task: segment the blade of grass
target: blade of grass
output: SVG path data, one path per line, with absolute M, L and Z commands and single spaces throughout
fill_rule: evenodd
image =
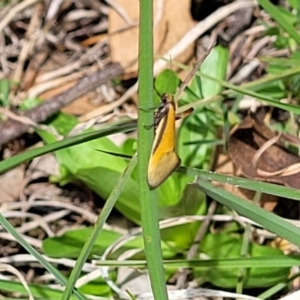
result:
M 300 45 L 300 36 L 296 29 L 295 29 L 293 25 L 288 22 L 285 17 L 279 9 L 269 1 L 267 0 L 258 0 L 258 2 L 270 15 L 278 24 L 281 28 L 285 31 L 295 40 L 298 45 Z
M 204 73 L 198 71 L 196 74 L 198 76 L 202 76 L 218 83 L 225 88 L 229 90 L 222 93 L 223 97 L 231 95 L 233 97 L 232 92 L 238 93 L 250 96 L 257 99 L 265 102 L 268 103 L 273 106 L 298 114 L 300 114 L 300 107 L 296 105 L 289 104 L 280 102 L 280 101 L 256 92 L 252 90 L 244 88 L 241 86 L 237 86 L 233 84 L 227 82 L 210 76 Z M 198 104 L 201 108 L 203 106 L 202 99 L 197 101 L 193 102 L 193 107 L 198 108 Z M 185 105 L 184 107 L 183 105 L 182 109 L 186 109 Z M 190 104 L 186 106 L 190 108 Z M 218 100 L 220 99 L 216 98 L 214 99 Z
M 211 197 L 220 203 L 234 210 L 240 214 L 254 221 L 259 224 L 264 228 L 272 232 L 296 245 L 300 247 L 300 229 L 281 218 L 267 211 L 232 194 L 220 188 L 215 187 L 214 185 L 207 181 L 202 179 L 198 179 L 194 184 L 194 186 L 202 191 L 207 195 Z
M 246 224 L 246 225 L 243 236 L 241 251 L 241 256 L 243 257 L 247 257 L 248 254 L 249 256 L 249 247 L 251 235 L 251 226 L 248 224 Z M 247 278 L 247 275 L 248 269 L 244 268 L 240 268 L 238 272 L 238 281 L 236 287 L 236 293 L 242 294 L 244 285 Z
M 256 268 L 287 267 L 300 266 L 300 256 L 295 256 L 282 255 L 278 256 L 268 256 L 250 257 L 228 258 L 224 259 L 186 260 L 164 260 L 163 262 L 165 267 L 180 268 L 190 268 L 194 267 L 199 268 L 215 267 L 222 268 Z M 143 260 L 131 260 L 127 261 L 111 260 L 104 261 L 97 261 L 96 265 L 100 266 L 119 267 L 124 266 L 128 267 L 143 268 L 147 268 L 147 262 Z
M 217 82 L 224 87 L 232 91 L 246 95 L 256 98 L 260 100 L 268 103 L 276 107 L 299 114 L 300 110 L 299 106 L 283 103 L 278 100 L 272 98 L 255 92 L 251 90 L 243 88 L 227 82 L 215 78 L 203 73 L 197 71 L 197 75 L 205 77 L 209 79 Z
M 240 87 L 244 89 L 250 89 L 254 91 L 263 88 L 264 85 L 278 80 L 282 80 L 296 75 L 300 73 L 300 67 L 296 65 L 296 67 L 289 69 L 286 70 L 279 73 L 273 74 L 269 74 L 263 77 L 257 79 L 250 82 L 245 83 L 239 86 Z M 185 65 L 180 63 L 173 60 L 172 64 L 179 67 L 184 70 L 189 71 L 191 70 L 191 68 Z M 218 80 L 216 79 L 214 78 L 214 80 Z M 196 75 L 197 77 L 197 72 Z
M 198 176 L 204 180 L 215 181 L 237 186 L 246 189 L 268 194 L 300 201 L 300 192 L 298 189 L 285 187 L 275 184 L 260 182 L 244 178 L 237 177 L 225 175 L 217 174 L 213 172 L 201 170 L 193 168 L 188 168 L 180 167 L 177 171 L 181 173 L 186 174 L 192 177 Z
M 147 182 L 147 174 L 148 162 L 153 136 L 153 132 L 146 129 L 145 125 L 153 124 L 153 114 L 139 109 L 138 126 L 138 173 L 139 195 L 141 211 L 141 215 L 145 252 L 154 299 L 167 300 L 168 296 L 166 288 L 164 270 L 162 262 L 162 255 L 160 233 L 158 222 L 157 194 L 155 190 L 150 191 Z M 153 82 L 153 0 L 140 0 L 139 49 L 139 107 L 154 107 Z
M 42 147 L 38 148 L 19 154 L 1 162 L 0 163 L 0 174 L 22 163 L 34 158 L 42 155 L 48 153 L 69 147 L 75 145 L 76 145 L 98 138 L 106 136 L 112 134 L 120 132 L 124 132 L 132 130 L 136 128 L 136 124 L 131 122 L 126 124 L 125 124 L 92 132 L 81 134 L 77 136 L 65 139 L 64 140 L 49 144 Z
M 288 284 L 292 282 L 297 278 L 300 276 L 300 274 L 299 272 L 294 275 L 288 278 L 286 281 L 282 282 L 279 283 L 265 291 L 261 294 L 258 297 L 258 298 L 263 299 L 268 299 L 272 296 L 277 293 L 281 290 L 285 288 Z
M 298 114 L 300 113 L 300 109 L 299 106 L 283 103 L 277 100 L 267 96 L 256 93 L 255 90 L 260 88 L 264 84 L 277 80 L 284 79 L 289 77 L 294 76 L 300 73 L 300 68 L 298 67 L 282 73 L 268 76 L 249 83 L 247 83 L 241 86 L 237 86 L 235 85 L 210 76 L 206 74 L 199 71 L 194 75 L 198 76 L 202 76 L 218 83 L 225 88 L 229 89 L 225 91 L 222 94 L 207 98 L 203 99 L 193 102 L 193 108 L 200 108 L 209 103 L 214 102 L 222 101 L 226 97 L 235 97 L 237 93 L 247 95 L 259 99 L 268 103 L 276 107 Z M 190 68 L 184 65 L 177 62 L 171 62 L 184 70 L 190 70 Z M 180 111 L 183 111 L 191 107 L 191 103 L 180 107 Z
M 56 299 L 59 298 L 62 293 L 62 291 L 52 289 L 46 286 L 39 285 L 33 284 L 29 284 L 29 286 L 30 290 L 35 298 L 48 300 L 52 299 Z M 1 291 L 11 292 L 15 293 L 19 293 L 22 295 L 27 295 L 26 291 L 23 286 L 23 285 L 18 282 L 14 282 L 10 281 L 0 280 Z M 71 300 L 75 300 L 76 298 L 77 297 L 73 296 L 69 299 Z M 28 300 L 28 296 L 26 299 Z M 7 299 L 9 298 L 4 298 Z
M 120 178 L 117 184 L 114 188 L 107 200 L 100 214 L 97 219 L 94 229 L 82 249 L 74 267 L 71 273 L 65 290 L 62 296 L 61 300 L 67 300 L 70 296 L 77 280 L 79 276 L 82 271 L 82 268 L 88 257 L 108 217 L 115 204 L 118 199 L 132 172 L 136 166 L 137 160 L 137 156 L 135 155 Z
M 67 284 L 67 279 L 41 255 L 29 244 L 28 244 L 24 238 L 19 235 L 19 234 L 14 228 L 6 219 L 0 212 L 0 223 L 6 231 L 10 233 L 22 247 L 26 249 L 28 253 L 29 253 L 35 257 L 43 267 L 49 271 L 50 273 L 54 275 L 58 282 L 64 286 Z M 74 291 L 75 295 L 78 299 L 83 300 L 87 300 L 87 299 L 81 292 L 77 291 Z

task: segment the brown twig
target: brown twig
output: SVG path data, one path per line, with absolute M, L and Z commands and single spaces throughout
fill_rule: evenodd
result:
M 24 116 L 32 120 L 33 122 L 38 123 L 45 121 L 49 117 L 59 111 L 60 109 L 73 101 L 104 83 L 123 73 L 123 69 L 120 64 L 116 63 L 111 63 L 106 66 L 101 70 L 91 76 L 82 78 L 78 83 L 67 91 L 60 94 L 32 109 L 25 112 L 23 115 Z M 0 124 L 0 146 L 18 137 L 27 131 L 30 125 L 19 122 L 11 119 Z

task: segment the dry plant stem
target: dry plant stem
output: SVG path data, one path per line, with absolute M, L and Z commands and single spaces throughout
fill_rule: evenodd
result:
M 63 1 L 64 0 L 52 0 L 50 3 L 46 16 L 45 20 L 48 22 L 52 20 L 56 15 L 59 10 L 61 5 Z
M 36 248 L 42 249 L 42 241 L 39 240 L 22 234 L 20 234 L 21 237 L 26 240 L 26 242 L 30 244 L 32 246 Z M 16 240 L 10 233 L 6 232 L 0 232 L 0 238 L 4 240 L 13 241 L 15 242 Z
M 6 27 L 15 16 L 16 15 L 23 10 L 40 1 L 41 0 L 24 0 L 26 1 L 21 1 L 20 3 L 16 5 L 11 9 L 9 10 L 8 14 L 4 17 L 0 23 L 0 32 Z
M 88 77 L 82 79 L 74 86 L 67 91 L 60 94 L 32 109 L 25 112 L 24 116 L 31 119 L 33 122 L 38 123 L 45 121 L 49 117 L 60 110 L 61 108 L 70 103 L 79 97 L 83 95 L 110 80 L 122 74 L 123 70 L 120 64 L 116 63 L 113 63 L 108 65 L 101 70 L 94 74 Z M 30 126 L 29 125 L 20 123 L 14 120 L 9 120 L 0 124 L 0 146 L 18 137 L 27 131 Z
M 40 16 L 41 16 L 42 11 L 43 7 L 42 4 L 38 3 L 34 8 L 32 17 L 31 17 L 27 32 L 26 31 L 26 36 L 22 49 L 18 58 L 18 61 L 16 69 L 14 73 L 13 80 L 14 81 L 20 81 L 22 77 L 23 73 L 24 65 L 28 57 L 32 54 L 32 49 L 33 51 L 34 47 L 38 40 L 38 36 L 34 36 L 34 32 L 35 32 L 40 28 L 41 22 Z
M 0 79 L 5 78 L 5 73 L 6 75 L 9 69 L 9 66 L 7 60 L 7 56 L 5 50 L 5 41 L 4 34 L 0 32 L 0 54 L 1 52 L 0 59 L 0 63 L 2 67 L 2 70 L 0 72 Z
M 261 146 L 259 150 L 258 149 L 252 159 L 251 163 L 255 166 L 257 166 L 257 163 L 263 153 L 269 148 L 273 145 L 277 143 L 280 139 L 281 137 L 281 133 L 280 133 L 266 142 Z
M 276 41 L 275 40 L 273 37 L 265 37 L 263 38 L 262 38 L 256 42 L 254 44 L 250 50 L 250 52 L 246 53 L 245 54 L 246 58 L 248 59 L 252 59 L 258 55 L 260 51 L 261 51 L 269 44 Z
M 37 262 L 37 259 L 30 254 L 17 254 L 15 255 L 3 257 L 0 258 L 0 263 L 4 263 L 12 265 L 13 264 L 24 265 L 28 265 L 28 263 Z M 65 258 L 61 258 L 55 259 L 56 258 L 51 258 L 45 255 L 42 256 L 49 262 L 58 264 L 73 268 L 75 266 L 76 260 L 69 259 Z M 85 263 L 83 268 L 82 271 L 85 272 L 90 272 L 94 271 L 97 267 L 92 265 L 91 263 Z
M 1 108 L 0 106 L 0 114 L 1 114 L 6 117 L 12 120 L 13 120 L 17 121 L 26 125 L 32 126 L 36 126 L 37 124 L 27 117 L 14 114 L 13 112 L 6 108 Z
M 243 82 L 243 80 L 248 79 L 251 74 L 259 67 L 260 63 L 261 62 L 257 59 L 254 59 L 240 69 L 235 76 L 234 76 L 230 79 L 230 83 L 235 84 L 239 84 Z
M 19 270 L 17 269 L 12 266 L 8 264 L 0 264 L 0 272 L 8 272 L 14 274 L 20 281 L 27 292 L 29 296 L 29 300 L 34 300 L 34 298 L 28 285 L 25 278 L 24 277 L 21 272 L 17 271 Z
M 50 81 L 35 85 L 27 91 L 27 96 L 30 98 L 34 98 L 43 93 L 49 90 L 62 86 L 71 82 L 71 81 L 75 81 L 78 80 L 84 76 L 84 72 L 78 72 L 67 75 L 69 76 L 60 77 Z M 95 72 L 95 66 L 93 66 L 89 69 L 93 69 Z M 89 72 L 92 73 L 94 72 Z
M 97 217 L 98 216 L 93 213 L 85 209 L 67 202 L 53 200 L 49 200 L 45 201 L 38 199 L 38 201 L 31 202 L 29 205 L 31 207 L 38 207 L 42 206 L 43 207 L 47 206 L 51 207 L 60 208 L 66 209 L 77 213 L 83 217 L 88 221 L 93 224 L 96 222 Z M 1 208 L 0 212 L 5 215 L 5 212 L 12 210 L 21 209 L 25 207 L 28 207 L 28 203 L 24 202 L 15 202 L 11 203 L 6 203 L 5 206 L 1 207 Z M 107 228 L 106 226 L 105 229 Z
M 106 0 L 106 3 L 108 3 L 124 21 L 129 25 L 133 23 L 133 21 L 129 16 L 127 13 L 120 4 L 121 3 L 117 3 L 113 0 Z
M 193 244 L 189 250 L 187 256 L 187 260 L 192 260 L 195 256 L 199 247 L 199 244 L 204 236 L 208 228 L 211 221 L 211 219 L 215 211 L 217 206 L 217 202 L 213 201 L 209 207 L 207 215 L 207 217 L 203 222 L 200 227 L 197 233 Z M 177 280 L 176 287 L 179 288 L 183 288 L 185 284 L 187 277 L 190 272 L 190 270 L 185 268 L 181 270 L 181 273 Z
M 14 217 L 20 217 L 25 219 L 26 217 L 34 219 L 33 220 L 28 222 L 24 221 L 24 223 L 21 227 L 17 228 L 16 228 L 19 233 L 23 233 L 39 227 L 44 230 L 44 231 L 47 235 L 51 237 L 55 235 L 51 230 L 47 222 L 50 222 L 50 218 L 55 220 L 53 221 L 55 221 L 59 218 L 56 217 L 57 216 L 60 218 L 64 217 L 70 213 L 70 212 L 65 210 L 63 211 L 59 211 L 60 215 L 59 213 L 55 215 L 56 218 L 52 218 L 52 216 L 47 215 L 45 218 L 40 216 L 24 212 L 15 211 L 11 211 L 4 214 L 3 214 L 7 219 L 7 215 L 9 218 Z
M 55 234 L 51 229 L 49 224 L 47 224 L 59 220 L 66 216 L 71 214 L 69 210 L 62 210 L 42 217 L 39 216 L 34 218 L 34 220 L 29 222 L 24 223 L 23 225 L 16 229 L 20 233 L 24 233 L 34 229 L 40 227 L 44 230 L 48 237 L 52 237 L 56 235 Z
M 62 76 L 73 73 L 76 69 L 79 69 L 84 66 L 91 62 L 91 60 L 98 56 L 102 55 L 102 53 L 100 53 L 101 48 L 103 45 L 101 41 L 89 49 L 75 62 L 71 64 L 68 64 L 58 69 L 55 69 L 41 75 L 36 78 L 36 83 L 39 83 L 48 82 L 53 79 Z M 88 72 L 90 72 L 89 69 Z
M 157 74 L 163 70 L 166 66 L 168 64 L 167 60 L 171 57 L 173 59 L 175 58 L 188 48 L 190 44 L 194 42 L 201 35 L 221 21 L 229 15 L 235 12 L 239 9 L 247 8 L 255 6 L 255 1 L 250 0 L 250 1 L 245 0 L 243 1 L 238 1 L 223 7 L 217 10 L 204 20 L 200 22 L 185 34 L 179 42 L 164 55 L 163 59 L 157 61 L 154 66 L 154 73 Z

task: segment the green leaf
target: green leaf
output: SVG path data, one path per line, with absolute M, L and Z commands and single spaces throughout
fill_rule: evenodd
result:
M 186 166 L 202 168 L 206 168 L 209 166 L 211 157 L 212 150 L 213 148 L 211 144 L 200 144 L 196 141 L 211 140 L 215 140 L 216 138 L 217 123 L 222 116 L 210 111 L 205 109 L 199 112 L 197 111 L 193 113 L 188 117 L 184 119 L 180 128 L 178 136 L 178 153 L 182 161 L 181 165 Z
M 212 80 L 206 77 L 202 76 L 194 76 L 194 77 L 190 85 L 186 90 L 186 92 L 181 99 L 186 103 L 191 103 L 197 100 L 213 96 L 219 94 L 223 89 L 222 85 L 216 80 Z M 215 46 L 212 50 L 206 59 L 205 59 L 200 68 L 201 73 L 220 80 L 224 80 L 226 76 L 226 72 L 229 58 L 228 49 L 221 46 Z
M 84 169 L 78 169 L 74 176 L 83 182 L 94 191 L 104 199 L 106 200 L 110 194 L 113 188 L 119 179 L 121 175 L 121 170 L 120 172 L 106 168 L 100 167 L 94 167 L 96 168 Z M 137 182 L 131 178 L 130 178 L 127 183 L 118 200 L 116 204 L 116 208 L 126 217 L 137 224 L 140 224 L 140 209 L 138 196 L 137 189 L 138 189 Z M 121 160 L 115 158 L 116 161 Z
M 107 298 L 111 298 L 113 294 L 111 289 L 107 284 L 102 278 L 98 278 L 97 280 L 94 280 L 86 284 L 79 288 L 79 290 L 83 293 L 90 295 L 101 296 Z M 110 272 L 110 276 L 111 274 L 113 272 Z
M 298 0 L 288 0 L 288 2 L 292 8 L 293 6 L 294 9 L 298 9 L 299 11 L 300 7 L 300 4 Z
M 33 108 L 37 106 L 43 102 L 42 99 L 36 98 L 27 98 L 23 99 L 21 103 L 19 108 L 21 109 L 19 110 L 25 111 Z
M 56 142 L 51 143 L 51 144 L 22 153 L 0 162 L 0 174 L 20 164 L 29 160 L 47 153 L 53 152 L 62 149 L 83 143 L 101 137 L 115 133 L 133 130 L 137 126 L 133 123 L 122 124 L 118 124 L 118 125 L 114 127 L 106 128 L 92 132 L 81 134 L 80 135 Z M 52 135 L 53 141 L 54 139 Z
M 259 224 L 264 228 L 272 232 L 296 245 L 300 247 L 300 233 L 297 227 L 293 225 L 285 220 L 265 210 L 234 195 L 220 188 L 216 188 L 212 183 L 207 182 L 203 177 L 202 180 L 198 180 L 196 186 L 203 191 L 207 195 L 211 197 L 222 204 L 227 206 L 236 211 L 240 214 L 254 221 Z
M 191 185 L 187 184 L 186 176 L 184 179 L 184 189 L 179 202 L 173 206 L 169 206 L 161 210 L 161 214 L 163 214 L 165 218 L 171 218 L 184 215 L 205 215 L 207 211 L 206 202 L 206 198 L 204 194 L 200 191 L 196 189 Z M 202 222 L 195 222 L 163 229 L 161 232 L 161 237 L 168 245 L 172 245 L 172 248 L 177 249 L 178 252 L 188 249 L 193 243 L 197 232 Z
M 42 248 L 45 254 L 48 256 L 56 258 L 77 258 L 84 244 L 90 235 L 93 229 L 91 228 L 80 228 L 82 229 L 71 230 L 66 232 L 62 235 L 57 237 L 51 237 L 43 240 Z M 106 230 L 102 230 L 94 246 L 90 255 L 102 255 L 106 248 L 117 240 L 121 235 L 115 232 Z
M 213 259 L 235 258 L 240 256 L 242 244 L 242 240 L 241 236 L 231 236 L 223 233 L 221 234 L 207 234 L 201 242 L 199 250 L 205 257 Z M 244 286 L 248 288 L 256 287 L 255 288 L 267 287 L 287 279 L 290 269 L 286 267 L 275 267 L 263 268 L 251 268 L 247 270 L 246 281 L 245 279 Z M 217 286 L 224 288 L 234 288 L 239 280 L 239 268 L 232 268 L 228 269 L 220 268 L 210 268 L 204 269 L 200 269 L 194 268 L 193 273 L 199 282 L 209 282 Z M 267 246 L 263 246 L 252 243 L 249 246 L 249 257 L 273 256 L 284 255 L 279 249 L 275 249 Z
M 165 93 L 169 94 L 174 95 L 181 81 L 177 74 L 173 71 L 169 69 L 166 69 L 156 77 L 155 82 L 155 88 L 156 90 L 154 94 L 157 96 L 156 101 L 158 96 L 159 100 L 158 103 L 160 103 L 160 96 Z M 158 91 L 159 95 L 156 95 Z

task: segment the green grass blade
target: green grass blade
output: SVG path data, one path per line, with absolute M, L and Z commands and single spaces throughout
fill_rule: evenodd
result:
M 279 217 L 267 211 L 232 194 L 220 188 L 215 187 L 214 185 L 209 182 L 205 180 L 199 179 L 194 185 L 195 187 L 200 189 L 207 195 L 211 197 L 220 203 L 234 210 L 240 214 L 254 221 L 259 224 L 264 228 L 272 232 L 296 245 L 300 247 L 300 232 L 298 228 L 290 223 Z
M 192 260 L 164 260 L 163 262 L 165 267 L 180 268 L 187 268 L 191 267 L 204 268 L 210 267 L 227 268 L 268 268 L 287 267 L 300 266 L 300 256 L 284 255 L 278 256 L 270 256 L 248 257 L 231 258 L 221 259 L 208 259 L 202 260 L 198 259 Z M 108 260 L 104 261 L 97 261 L 98 266 L 120 267 L 127 266 L 125 267 L 147 268 L 147 262 L 144 260 L 130 260 L 126 261 L 112 260 Z
M 21 246 L 27 250 L 27 252 L 34 256 L 44 268 L 48 270 L 52 275 L 54 275 L 58 282 L 64 286 L 67 284 L 67 279 L 41 255 L 29 244 L 26 241 L 14 228 L 6 219 L 0 212 L 0 223 L 6 231 L 10 233 L 17 241 Z M 75 291 L 75 296 L 76 294 L 77 299 L 83 300 L 87 300 L 87 299 L 81 292 L 77 291 Z
M 47 300 L 58 299 L 62 293 L 62 291 L 52 289 L 46 286 L 39 285 L 33 284 L 28 284 L 30 290 L 32 294 L 35 299 L 42 299 Z M 0 280 L 1 292 L 5 292 L 3 291 L 10 292 L 19 293 L 22 295 L 27 295 L 27 293 L 25 289 L 21 283 L 17 282 L 10 281 Z M 76 298 L 77 297 L 73 296 L 69 299 L 71 300 L 75 300 Z M 11 298 L 4 298 L 7 299 L 13 299 Z M 28 296 L 26 299 L 28 300 Z M 20 299 L 22 298 L 17 298 Z
M 145 251 L 154 299 L 164 300 L 168 299 L 165 281 L 164 271 L 162 261 L 161 241 L 158 220 L 157 194 L 156 191 L 150 191 L 147 182 L 147 173 L 148 163 L 153 137 L 153 127 L 151 131 L 144 126 L 153 124 L 153 113 L 139 110 L 138 125 L 138 174 L 139 194 L 144 243 Z M 139 107 L 147 108 L 154 107 L 153 84 L 153 0 L 140 0 L 140 21 L 139 52 Z
M 223 81 L 212 77 L 206 74 L 199 72 L 196 74 L 202 76 L 218 82 L 224 87 L 227 88 L 232 91 L 246 95 L 253 97 L 268 103 L 269 104 L 276 107 L 299 114 L 300 110 L 299 106 L 283 103 L 278 100 L 272 98 L 255 92 L 251 90 Z
M 106 136 L 112 134 L 120 132 L 124 132 L 132 130 L 136 128 L 136 124 L 131 122 L 130 123 L 105 129 L 100 130 L 93 132 L 81 134 L 77 136 L 65 139 L 64 140 L 49 144 L 39 148 L 35 149 L 19 154 L 1 162 L 0 163 L 0 174 L 10 169 L 19 165 L 20 164 L 29 160 L 47 153 L 55 151 L 79 144 L 98 138 Z
M 285 288 L 288 284 L 292 283 L 295 279 L 299 278 L 300 274 L 299 272 L 291 276 L 285 281 L 279 283 L 265 291 L 261 294 L 258 297 L 262 299 L 268 299 L 272 296 L 277 293 L 281 290 Z
M 255 92 L 255 90 L 259 89 L 265 84 L 278 80 L 287 78 L 296 75 L 300 73 L 300 68 L 297 67 L 282 73 L 273 75 L 273 74 L 249 83 L 239 86 L 226 82 L 203 73 L 198 71 L 195 75 L 198 76 L 202 76 L 218 83 L 225 88 L 229 89 L 225 91 L 220 95 L 217 95 L 204 99 L 199 100 L 194 102 L 193 105 L 194 108 L 200 108 L 212 102 L 216 102 L 221 101 L 226 97 L 235 97 L 237 93 L 247 95 L 258 99 L 266 102 L 273 106 L 292 112 L 298 114 L 300 113 L 300 109 L 299 106 L 280 102 L 280 101 L 264 95 Z M 177 62 L 173 62 L 173 64 L 185 70 L 189 70 L 189 68 Z M 180 111 L 184 111 L 191 106 L 190 104 L 180 107 Z
M 192 177 L 198 176 L 204 180 L 215 181 L 237 186 L 243 188 L 259 192 L 295 200 L 300 201 L 300 190 L 294 188 L 290 188 L 275 184 L 260 182 L 240 177 L 236 177 L 227 175 L 218 174 L 213 172 L 207 171 L 191 168 L 186 168 L 182 167 L 177 170 L 181 173 L 187 174 Z
M 97 220 L 92 233 L 89 238 L 84 245 L 77 260 L 74 268 L 71 273 L 65 290 L 61 299 L 65 300 L 69 299 L 76 282 L 81 272 L 82 268 L 88 257 L 109 215 L 120 195 L 126 183 L 137 163 L 137 156 L 134 156 L 123 174 L 120 178 L 117 184 L 114 188 L 106 202 Z
M 293 25 L 288 22 L 285 17 L 279 9 L 268 0 L 258 0 L 258 2 L 270 15 L 279 25 L 282 29 L 286 31 L 296 42 L 299 46 L 300 44 L 300 36 L 299 34 Z

